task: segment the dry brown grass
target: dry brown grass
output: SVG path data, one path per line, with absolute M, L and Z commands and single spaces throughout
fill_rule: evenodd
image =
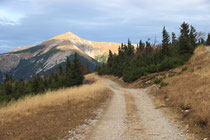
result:
M 187 67 L 187 70 L 183 72 L 179 75 L 171 77 L 165 79 L 164 82 L 168 83 L 168 86 L 161 88 L 156 96 L 160 98 L 165 101 L 166 105 L 177 111 L 181 115 L 180 119 L 184 120 L 185 123 L 190 125 L 190 128 L 193 132 L 201 135 L 201 137 L 206 137 L 210 138 L 210 77 L 210 53 L 203 46 L 199 46 L 195 51 L 195 53 L 187 64 L 181 67 L 175 69 L 176 72 L 181 72 L 183 67 Z
M 172 70 L 170 72 L 175 73 L 175 76 L 169 77 L 163 80 L 166 83 L 168 83 L 168 86 L 157 89 L 155 85 L 151 92 L 154 103 L 157 108 L 162 108 L 169 107 L 170 111 L 166 109 L 169 118 L 172 119 L 184 121 L 184 128 L 188 123 L 190 129 L 192 133 L 196 133 L 199 137 L 203 138 L 206 137 L 210 138 L 210 52 L 206 50 L 205 46 L 200 46 L 195 50 L 195 54 L 191 58 L 188 63 L 182 66 Z M 113 76 L 105 76 L 105 77 L 113 80 L 125 87 L 136 87 L 135 85 L 141 84 L 141 78 L 137 80 L 132 83 L 125 83 L 118 78 Z M 190 138 L 192 134 L 188 133 L 190 139 L 194 140 L 196 136 L 192 138 Z M 184 71 L 181 70 L 186 67 L 188 69 Z M 146 76 L 151 78 L 153 74 Z M 167 75 L 168 72 L 161 72 Z
M 95 81 L 94 83 L 83 85 L 78 87 L 74 87 L 65 89 L 61 89 L 57 91 L 50 91 L 44 94 L 40 95 L 33 96 L 29 96 L 16 102 L 11 103 L 6 107 L 0 108 L 0 139 L 23 139 L 21 138 L 30 139 L 40 139 L 44 138 L 51 139 L 57 139 L 58 136 L 63 136 L 65 131 L 75 127 L 80 124 L 85 122 L 83 120 L 93 117 L 92 111 L 97 108 L 101 106 L 101 104 L 107 101 L 111 96 L 111 92 L 101 80 L 92 74 L 85 77 L 90 81 Z

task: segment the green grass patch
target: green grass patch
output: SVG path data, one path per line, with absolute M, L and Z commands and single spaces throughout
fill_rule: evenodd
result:
M 168 85 L 169 84 L 162 81 L 160 84 L 161 87 L 164 87 Z
M 155 79 L 154 82 L 156 84 L 160 84 L 161 83 L 163 79 L 161 78 L 157 78 L 159 79 Z
M 169 73 L 168 77 L 172 77 L 176 75 L 173 73 Z
M 186 71 L 186 70 L 189 68 L 186 67 L 182 68 L 182 72 Z

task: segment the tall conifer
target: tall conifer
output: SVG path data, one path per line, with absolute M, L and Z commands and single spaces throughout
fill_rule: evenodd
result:
M 169 44 L 170 40 L 169 35 L 165 28 L 165 25 L 162 32 L 162 38 L 163 36 L 162 43 L 162 54 L 165 56 L 169 56 Z
M 210 33 L 208 33 L 207 42 L 206 40 L 206 45 L 210 45 Z

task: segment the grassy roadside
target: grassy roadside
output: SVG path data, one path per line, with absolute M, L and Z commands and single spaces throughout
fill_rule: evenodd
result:
M 9 139 L 56 139 L 59 137 L 64 137 L 68 131 L 72 129 L 81 124 L 85 123 L 85 120 L 95 118 L 93 111 L 101 106 L 104 102 L 108 101 L 111 96 L 111 92 L 101 80 L 92 74 L 85 77 L 89 81 L 96 81 L 77 87 L 69 88 L 65 89 L 61 89 L 57 91 L 50 91 L 44 94 L 31 97 L 30 96 L 16 102 L 12 103 L 6 107 L 0 108 L 0 140 Z
M 197 138 L 191 135 L 191 139 L 199 139 L 210 138 L 210 86 L 209 88 L 210 82 L 210 54 L 203 46 L 196 49 L 194 54 L 188 63 L 181 67 L 177 68 L 172 71 L 174 71 L 181 74 L 171 76 L 163 80 L 164 83 L 167 83 L 167 85 L 157 90 L 152 93 L 155 97 L 155 101 L 160 100 L 159 105 L 163 104 L 164 107 L 168 107 L 173 113 L 172 117 L 176 120 L 182 120 L 184 128 L 189 130 L 197 136 L 199 137 Z

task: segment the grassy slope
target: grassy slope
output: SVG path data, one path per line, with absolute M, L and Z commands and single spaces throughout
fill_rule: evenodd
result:
M 171 77 L 165 79 L 164 82 L 168 83 L 169 86 L 163 87 L 159 90 L 155 96 L 165 102 L 164 103 L 178 114 L 180 119 L 184 121 L 186 125 L 189 124 L 189 128 L 195 133 L 199 134 L 202 138 L 206 137 L 210 138 L 210 81 L 210 53 L 203 46 L 196 48 L 195 53 L 187 64 L 173 70 L 182 74 Z
M 111 91 L 105 86 L 103 82 L 98 79 L 93 77 L 95 75 L 89 75 L 85 78 L 90 81 L 96 80 L 95 82 L 90 84 L 83 85 L 78 87 L 69 88 L 51 92 L 51 90 L 45 94 L 35 96 L 31 97 L 27 97 L 14 103 L 12 103 L 8 106 L 0 109 L 0 139 L 37 139 L 57 139 L 58 137 L 62 137 L 66 135 L 66 131 L 70 130 L 83 123 L 85 123 L 86 119 L 94 118 L 93 110 L 100 107 L 101 104 L 106 101 L 111 97 Z
M 163 77 L 169 73 L 174 73 L 174 76 L 170 76 L 163 80 L 163 81 L 169 85 L 160 88 L 151 88 L 151 94 L 154 95 L 154 102 L 157 107 L 168 107 L 174 113 L 169 112 L 167 113 L 171 119 L 180 120 L 185 122 L 183 124 L 185 128 L 188 125 L 192 133 L 196 133 L 199 137 L 203 138 L 206 137 L 210 138 L 210 53 L 202 46 L 196 49 L 194 54 L 187 64 L 172 70 L 169 72 L 164 72 L 151 74 L 141 78 L 131 83 L 125 83 L 117 77 L 111 76 L 105 76 L 105 77 L 113 80 L 125 87 L 138 88 L 142 88 L 145 83 L 152 83 L 147 86 L 154 84 L 154 79 L 158 77 L 157 75 L 163 75 L 160 77 Z M 189 133 L 189 138 L 193 139 L 195 138 L 191 138 L 193 134 Z M 151 79 L 146 81 L 145 79 Z

